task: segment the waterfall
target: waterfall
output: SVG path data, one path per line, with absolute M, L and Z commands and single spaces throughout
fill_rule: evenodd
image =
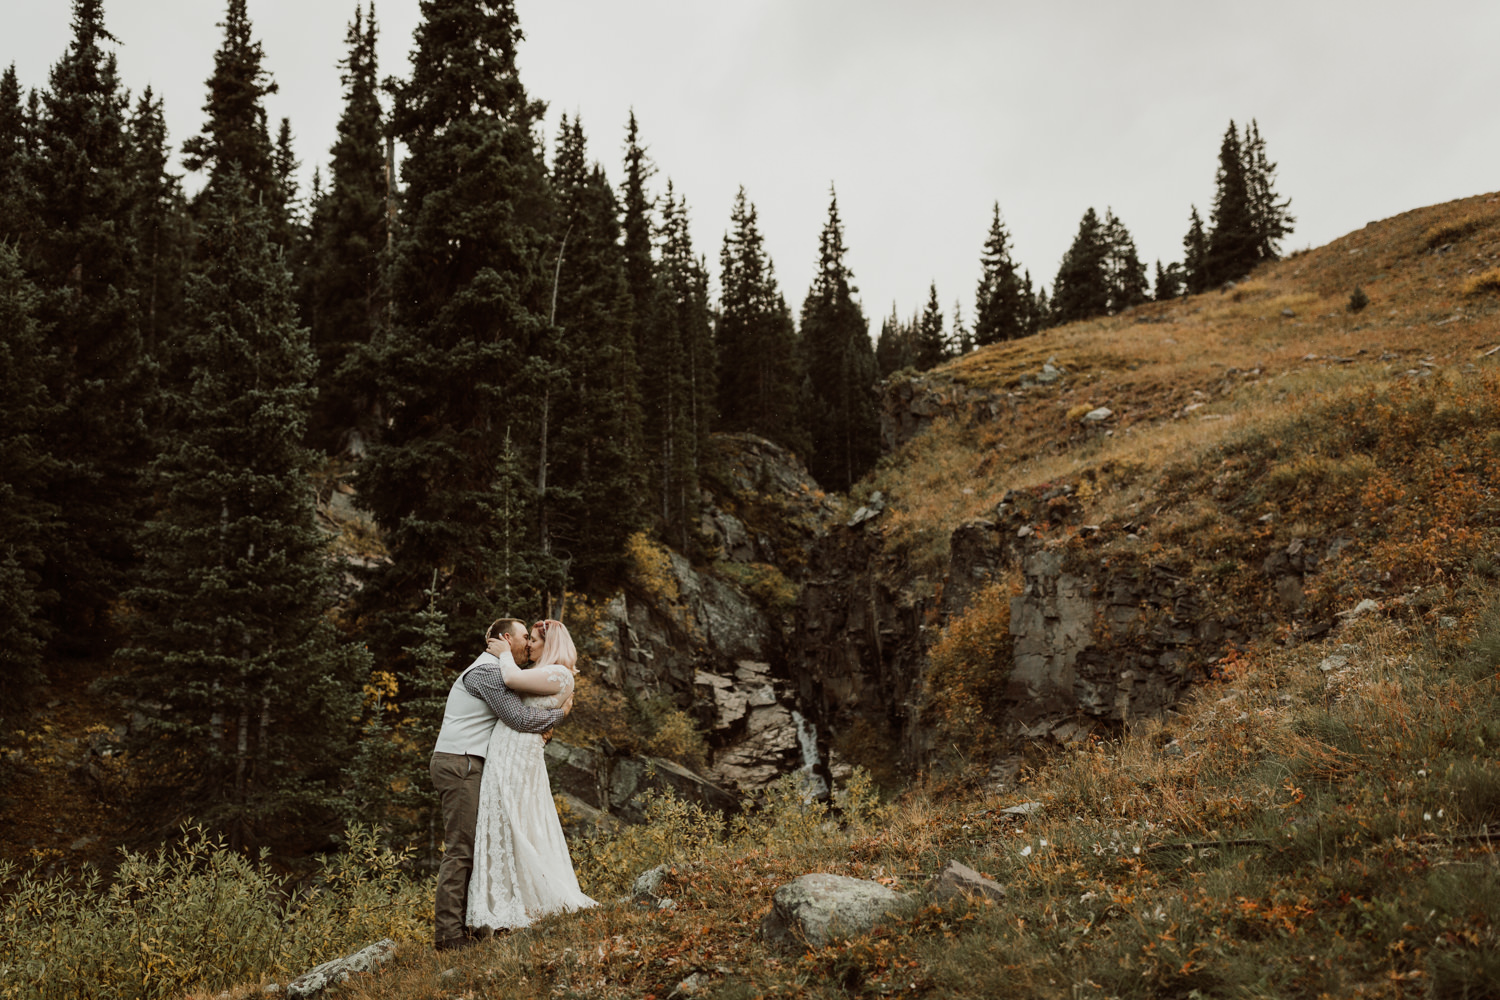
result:
M 817 749 L 817 734 L 814 724 L 794 708 L 791 712 L 802 756 L 802 766 L 797 770 L 804 792 L 804 800 L 809 802 L 827 798 L 830 792 L 828 784 L 822 774 L 822 762 Z

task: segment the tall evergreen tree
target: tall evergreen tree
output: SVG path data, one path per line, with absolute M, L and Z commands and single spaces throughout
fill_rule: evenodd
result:
M 1155 274 L 1153 296 L 1154 300 L 1159 302 L 1172 300 L 1182 294 L 1184 282 L 1182 266 L 1175 262 L 1164 268 L 1159 259 L 1155 265 Z
M 696 469 L 697 439 L 690 430 L 685 408 L 690 395 L 684 362 L 684 338 L 691 340 L 690 330 L 707 329 L 706 292 L 701 286 L 686 226 L 686 211 L 669 192 L 663 223 L 660 272 L 653 252 L 656 206 L 646 187 L 655 170 L 640 139 L 638 122 L 632 110 L 628 118 L 621 199 L 622 255 L 625 281 L 630 300 L 629 320 L 639 371 L 646 490 L 658 529 L 687 549 L 690 529 L 685 507 L 696 509 Z
M 1190 212 L 1190 227 L 1183 240 L 1184 258 L 1182 267 L 1186 291 L 1190 294 L 1200 293 L 1208 289 L 1212 284 L 1206 265 L 1208 249 L 1208 239 L 1203 223 L 1194 205 Z
M 1033 283 L 1028 269 L 1023 272 L 1022 283 L 1022 294 L 1024 313 L 1024 334 L 1029 336 L 1050 325 L 1050 311 L 1047 302 L 1044 288 L 1033 288 Z
M 945 331 L 945 319 L 941 310 L 934 281 L 930 284 L 928 300 L 916 325 L 915 342 L 916 354 L 915 363 L 918 368 L 925 370 L 935 367 L 953 356 L 948 336 Z
M 272 155 L 273 180 L 268 198 L 271 209 L 269 217 L 273 227 L 271 234 L 273 244 L 281 247 L 295 276 L 300 276 L 305 270 L 310 252 L 307 239 L 309 230 L 303 219 L 303 204 L 296 175 L 301 163 L 295 157 L 294 141 L 289 119 L 282 117 Z
M 655 418 L 647 423 L 645 439 L 659 493 L 663 536 L 683 551 L 694 552 L 699 503 L 699 484 L 711 430 L 716 420 L 715 402 L 718 397 L 716 353 L 711 324 L 706 266 L 693 252 L 686 203 L 676 197 L 669 181 L 663 203 L 658 272 L 649 348 L 641 364 L 643 396 L 656 399 Z
M 622 216 L 622 245 L 626 282 L 632 304 L 630 323 L 634 338 L 637 358 L 643 361 L 650 346 L 647 332 L 652 324 L 654 311 L 655 265 L 652 254 L 653 212 L 655 207 L 645 188 L 655 169 L 640 141 L 638 124 L 632 109 L 628 122 L 624 165 L 625 176 L 621 200 Z M 648 400 L 647 408 L 653 412 L 655 408 Z
M 529 584 L 538 611 L 540 594 L 562 590 L 562 564 L 543 553 L 538 537 L 506 539 L 497 520 L 498 505 L 515 501 L 496 488 L 508 439 L 529 468 L 537 468 L 540 424 L 525 389 L 561 385 L 559 370 L 536 351 L 547 331 L 551 275 L 542 269 L 551 209 L 546 172 L 534 127 L 542 108 L 527 97 L 515 63 L 520 32 L 512 2 L 474 4 L 466 0 L 423 0 L 409 79 L 396 88 L 393 133 L 409 152 L 404 168 L 403 210 L 391 268 L 393 321 L 388 337 L 361 355 L 355 375 L 378 390 L 387 424 L 358 471 L 359 498 L 383 528 L 392 561 L 362 593 L 367 607 L 413 612 L 421 604 L 434 566 L 441 570 L 440 592 L 454 650 L 481 633 L 505 588 Z M 389 633 L 371 636 L 384 653 L 400 655 Z M 524 614 L 526 606 L 511 603 L 505 610 Z
M 953 310 L 953 327 L 951 338 L 956 356 L 962 356 L 975 349 L 976 345 L 971 332 L 965 324 L 962 318 L 960 302 L 955 299 Z
M 135 283 L 144 348 L 148 355 L 154 354 L 179 326 L 182 303 L 182 291 L 190 249 L 190 231 L 180 179 L 169 171 L 170 155 L 163 106 L 148 87 L 140 98 L 130 122 L 129 176 L 132 189 L 130 227 L 136 244 L 138 265 Z
M 1059 324 L 1047 292 L 1045 286 L 1039 286 L 1036 291 L 1033 310 L 1033 321 L 1038 329 L 1042 329 Z
M 52 481 L 51 501 L 63 511 L 63 527 L 48 546 L 47 587 L 61 595 L 55 610 L 58 640 L 80 653 L 91 646 L 87 637 L 98 625 L 134 562 L 130 539 L 140 511 L 139 461 L 146 443 L 144 412 L 147 396 L 133 287 L 136 279 L 136 247 L 130 233 L 131 189 L 128 169 L 127 98 L 117 80 L 115 57 L 102 46 L 114 40 L 104 26 L 101 0 L 73 0 L 73 41 L 51 72 L 35 124 L 36 150 L 30 159 L 36 230 L 24 261 L 43 298 L 39 316 L 62 363 L 53 370 L 52 398 L 64 407 L 46 433 L 63 472 Z
M 339 63 L 345 102 L 332 148 L 328 191 L 314 199 L 310 222 L 312 250 L 305 274 L 304 313 L 319 361 L 319 396 L 313 412 L 309 441 L 331 453 L 349 448 L 358 454 L 375 433 L 377 417 L 371 396 L 361 381 L 340 370 L 356 348 L 373 343 L 385 320 L 387 298 L 385 273 L 388 234 L 386 161 L 382 149 L 386 121 L 378 96 L 377 26 L 372 2 L 367 15 L 357 6 L 346 35 L 346 54 Z
M 544 394 L 544 412 L 551 418 L 548 481 L 555 494 L 538 498 L 549 507 L 549 543 L 565 558 L 578 579 L 602 584 L 617 574 L 626 538 L 646 525 L 647 514 L 644 476 L 640 376 L 631 319 L 634 305 L 626 275 L 617 201 L 601 167 L 588 161 L 582 122 L 562 117 L 551 181 L 558 209 L 552 230 L 558 241 L 558 258 L 553 269 L 554 334 L 547 347 L 567 373 L 566 394 Z
M 232 169 L 249 186 L 253 198 L 284 205 L 283 192 L 278 188 L 276 157 L 268 130 L 264 98 L 278 89 L 262 65 L 264 57 L 262 45 L 253 38 L 245 0 L 228 0 L 226 20 L 218 25 L 224 30 L 223 40 L 215 55 L 215 70 L 207 82 L 209 97 L 203 109 L 207 117 L 201 133 L 183 143 L 184 163 L 191 172 L 208 171 L 208 182 L 200 196 L 201 200 Z M 284 223 L 273 218 L 272 233 L 278 232 Z
M 1107 250 L 1104 263 L 1108 293 L 1108 313 L 1115 314 L 1146 301 L 1149 287 L 1144 264 L 1140 260 L 1133 239 L 1121 220 L 1108 208 L 1102 231 Z
M 1235 123 L 1231 121 L 1222 140 L 1216 177 L 1216 194 L 1210 220 L 1211 225 L 1204 261 L 1204 270 L 1210 287 L 1243 277 L 1259 262 L 1259 241 L 1252 212 L 1242 144 Z
M 283 821 L 315 817 L 335 804 L 337 763 L 347 757 L 358 707 L 357 684 L 368 666 L 363 650 L 339 643 L 323 606 L 331 597 L 331 580 L 308 477 L 310 454 L 302 447 L 314 362 L 305 332 L 294 321 L 291 278 L 270 238 L 268 212 L 230 166 L 205 203 L 198 265 L 187 290 L 185 333 L 171 344 L 168 370 L 186 377 L 163 386 L 164 411 L 149 480 L 160 507 L 143 529 L 144 566 L 140 584 L 129 592 L 131 645 L 120 654 L 133 670 L 129 683 L 162 704 L 140 747 L 156 792 L 137 803 L 158 821 L 167 801 L 229 832 L 233 844 L 250 842 Z
M 1279 259 L 1281 240 L 1291 233 L 1295 218 L 1289 213 L 1290 199 L 1279 198 L 1274 189 L 1276 164 L 1269 161 L 1257 123 L 1253 118 L 1246 131 L 1242 152 L 1252 228 L 1255 235 L 1257 260 L 1270 261 Z
M 719 430 L 747 431 L 764 436 L 794 450 L 806 452 L 808 442 L 797 403 L 802 376 L 798 362 L 795 325 L 774 277 L 774 266 L 765 252 L 755 209 L 740 187 L 731 212 L 731 229 L 726 233 L 720 255 L 721 304 L 714 332 L 719 357 L 725 361 L 719 381 Z
M 453 677 L 447 668 L 452 652 L 444 645 L 448 638 L 435 581 L 424 607 L 412 617 L 411 626 L 403 635 L 404 651 L 412 666 L 408 677 L 391 692 L 386 686 L 397 679 L 388 673 L 366 689 L 365 717 L 357 747 L 343 772 L 343 793 L 339 811 L 344 822 L 372 823 L 387 831 L 388 842 L 397 849 L 417 845 L 419 869 L 434 872 L 442 859 L 443 835 L 440 801 L 430 779 L 430 759 L 442 722 Z
M 915 337 L 915 324 L 903 322 L 899 317 L 893 302 L 891 314 L 883 320 L 875 351 L 878 376 L 883 379 L 900 370 L 914 367 L 916 358 Z
M 1109 310 L 1110 294 L 1107 267 L 1109 244 L 1104 227 L 1093 208 L 1089 208 L 1082 218 L 1075 239 L 1061 261 L 1054 284 L 1051 305 L 1052 321 L 1059 324 L 1104 314 Z
M 981 257 L 981 274 L 976 295 L 976 309 L 973 335 L 975 343 L 981 346 L 1018 338 L 1027 334 L 1027 319 L 1031 306 L 1017 272 L 1017 265 L 1012 257 L 1010 239 L 996 202 L 993 209 L 992 222 Z
M 0 238 L 0 605 L 6 612 L 0 619 L 0 717 L 11 723 L 11 709 L 24 705 L 31 689 L 42 680 L 42 649 L 52 630 L 40 612 L 49 595 L 44 592 L 41 574 L 46 548 L 56 533 L 59 510 L 46 500 L 48 484 L 58 473 L 43 436 L 56 414 L 46 384 L 44 339 L 37 318 L 40 304 L 38 292 L 24 276 L 16 246 Z
M 846 251 L 835 195 L 830 191 L 829 213 L 820 237 L 818 269 L 801 311 L 801 352 L 806 368 L 807 425 L 813 441 L 807 469 L 824 488 L 846 491 L 873 466 L 879 455 L 879 421 L 876 400 L 877 366 L 868 323 L 855 297 L 856 289 L 844 258 Z
M 28 244 L 35 217 L 31 167 L 32 123 L 29 119 L 15 67 L 13 63 L 0 75 L 0 242 Z
M 655 260 L 651 254 L 651 239 L 655 208 L 645 187 L 655 169 L 640 142 L 640 126 L 636 122 L 636 112 L 631 111 L 625 129 L 625 179 L 620 198 L 621 258 L 625 273 L 625 289 L 630 295 L 630 334 L 639 367 L 653 347 L 652 338 L 655 322 Z M 661 403 L 649 393 L 642 393 L 642 433 L 648 438 L 654 438 L 650 429 L 661 424 Z M 651 485 L 658 486 L 654 476 Z

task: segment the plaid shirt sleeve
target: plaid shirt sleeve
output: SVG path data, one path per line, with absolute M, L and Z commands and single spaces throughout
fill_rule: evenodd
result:
M 517 731 L 527 733 L 542 733 L 551 729 L 566 717 L 562 709 L 542 709 L 526 705 L 520 697 L 504 685 L 502 671 L 497 663 L 493 666 L 480 666 L 464 674 L 463 684 L 470 694 L 483 700 L 505 725 Z

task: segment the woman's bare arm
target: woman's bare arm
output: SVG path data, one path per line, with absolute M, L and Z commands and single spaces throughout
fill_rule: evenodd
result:
M 535 669 L 523 669 L 518 667 L 506 647 L 499 640 L 491 639 L 487 644 L 487 649 L 501 660 L 501 668 L 506 688 L 518 693 L 545 695 L 558 694 L 566 684 L 553 676 L 554 672 Z

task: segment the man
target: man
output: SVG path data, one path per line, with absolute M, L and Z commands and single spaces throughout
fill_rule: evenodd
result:
M 486 634 L 493 652 L 484 652 L 457 677 L 449 692 L 443 721 L 429 767 L 432 779 L 440 796 L 445 833 L 443 858 L 438 872 L 434 927 L 434 943 L 438 951 L 465 947 L 474 942 L 465 925 L 468 886 L 473 865 L 474 836 L 481 779 L 488 740 L 497 719 L 519 732 L 544 733 L 561 721 L 571 709 L 571 700 L 560 709 L 531 708 L 504 685 L 502 668 L 505 658 L 514 664 L 527 658 L 527 629 L 522 621 L 505 617 L 492 624 Z

